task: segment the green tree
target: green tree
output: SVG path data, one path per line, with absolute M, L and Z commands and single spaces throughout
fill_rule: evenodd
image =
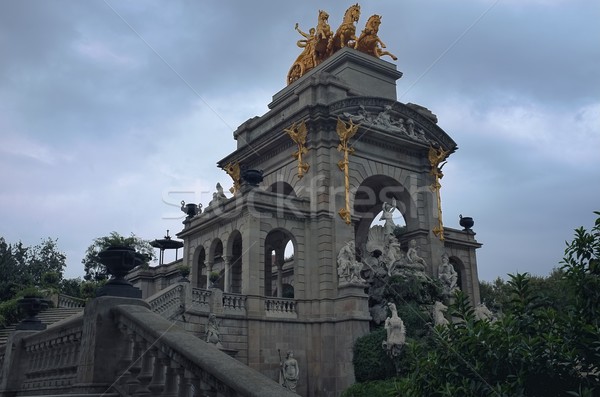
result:
M 108 274 L 105 266 L 101 264 L 98 257 L 98 253 L 112 246 L 120 246 L 132 248 L 146 257 L 145 265 L 155 258 L 155 252 L 149 241 L 141 239 L 132 233 L 130 237 L 125 237 L 114 231 L 107 236 L 96 238 L 86 251 L 85 256 L 82 260 L 85 272 L 84 279 L 88 281 L 102 281 L 108 279 Z
M 7 243 L 4 238 L 0 236 L 0 275 L 0 300 L 8 300 L 15 296 L 18 291 L 28 287 L 47 288 L 57 288 L 63 276 L 63 272 L 66 265 L 66 256 L 58 248 L 57 241 L 50 238 L 45 239 L 39 244 L 28 248 L 20 242 L 13 244 Z
M 394 391 L 397 396 L 516 396 L 539 397 L 569 396 L 592 397 L 600 394 L 600 325 L 598 320 L 600 295 L 600 213 L 595 213 L 599 216 L 590 232 L 582 228 L 576 229 L 574 240 L 567 245 L 562 268 L 555 270 L 548 278 L 532 277 L 526 274 L 509 275 L 509 281 L 500 281 L 489 288 L 502 291 L 502 315 L 498 321 L 477 320 L 466 296 L 459 292 L 448 311 L 454 320 L 448 326 L 436 326 L 427 337 L 409 341 L 403 350 L 403 376 L 379 382 L 376 387 Z M 366 384 L 354 389 L 354 396 L 371 395 Z

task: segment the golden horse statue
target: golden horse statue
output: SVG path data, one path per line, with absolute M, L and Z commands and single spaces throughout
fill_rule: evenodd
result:
M 381 16 L 375 14 L 370 17 L 367 22 L 365 28 L 356 42 L 355 49 L 378 58 L 384 55 L 390 56 L 393 60 L 397 60 L 396 56 L 382 49 L 387 47 L 380 39 L 378 36 L 378 30 L 381 23 Z
M 348 42 L 357 40 L 356 34 L 356 27 L 355 23 L 359 20 L 360 14 L 360 5 L 357 3 L 349 7 L 345 12 L 342 23 L 337 30 L 330 43 L 329 54 L 333 54 L 345 46 L 353 47 Z
M 319 10 L 317 28 L 311 28 L 308 34 L 298 28 L 298 22 L 294 28 L 305 38 L 297 41 L 297 46 L 305 49 L 297 58 L 288 72 L 287 81 L 288 85 L 295 81 L 310 70 L 315 67 L 328 57 L 328 48 L 332 38 L 333 34 L 328 23 L 329 14 L 323 10 Z

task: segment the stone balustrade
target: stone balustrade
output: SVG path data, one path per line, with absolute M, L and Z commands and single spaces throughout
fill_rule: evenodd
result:
M 2 352 L 0 382 L 0 395 L 4 395 L 1 391 L 14 390 L 20 390 L 22 394 L 54 394 L 71 386 L 76 382 L 79 362 L 82 337 L 83 317 L 79 315 L 41 332 L 24 331 L 13 334 Z M 5 357 L 9 362 L 5 363 Z
M 267 317 L 286 318 L 297 318 L 296 302 L 294 299 L 286 298 L 267 297 L 265 300 L 265 314 Z
M 271 380 L 203 341 L 187 333 L 155 313 L 141 306 L 131 305 L 118 305 L 111 310 L 116 325 L 122 333 L 122 338 L 128 341 L 127 349 L 119 361 L 122 370 L 118 375 L 115 387 L 122 396 L 145 395 L 183 397 L 195 395 L 224 396 L 288 397 L 296 395 Z
M 0 385 L 2 385 L 3 384 L 4 376 L 5 371 L 3 369 L 5 360 L 7 345 L 1 345 L 0 348 Z
M 0 347 L 0 396 L 79 394 L 93 393 L 105 395 L 144 396 L 189 397 L 196 396 L 227 397 L 245 396 L 252 397 L 290 397 L 295 395 L 272 380 L 213 346 L 203 341 L 151 310 L 149 303 L 138 299 L 103 296 L 90 301 L 82 314 L 41 331 L 18 331 L 11 335 L 7 347 Z M 242 307 L 244 300 L 232 294 L 231 305 L 236 310 Z
M 85 307 L 86 301 L 86 300 L 78 298 L 63 294 L 58 294 L 58 302 L 57 307 L 64 308 L 78 308 Z
M 242 315 L 246 315 L 246 296 L 244 295 L 229 293 L 223 293 L 223 310 L 224 314 Z
M 152 311 L 168 319 L 182 312 L 185 307 L 185 287 L 181 284 L 174 284 L 160 291 L 156 294 L 146 299 Z
M 210 301 L 211 291 L 209 290 L 198 288 L 192 288 L 192 309 L 197 311 L 209 313 L 210 311 Z

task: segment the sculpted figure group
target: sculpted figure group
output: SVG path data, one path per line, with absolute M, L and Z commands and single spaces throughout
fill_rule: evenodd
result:
M 386 46 L 378 36 L 378 30 L 381 23 L 381 16 L 375 14 L 369 18 L 364 29 L 358 38 L 356 34 L 356 24 L 360 17 L 360 6 L 358 3 L 349 7 L 345 13 L 341 24 L 334 34 L 328 22 L 329 14 L 323 10 L 319 11 L 316 29 L 311 27 L 308 33 L 301 31 L 296 22 L 295 29 L 304 37 L 296 43 L 303 50 L 291 67 L 287 77 L 287 83 L 290 84 L 302 76 L 339 50 L 344 47 L 354 48 L 367 54 L 377 57 L 387 55 L 396 61 L 397 57 L 387 51 L 383 50 Z

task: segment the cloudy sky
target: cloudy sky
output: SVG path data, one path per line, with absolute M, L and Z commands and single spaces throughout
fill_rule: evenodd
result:
M 80 261 L 93 239 L 115 231 L 148 239 L 161 238 L 169 228 L 172 235 L 182 229 L 179 201 L 208 203 L 216 182 L 229 186 L 230 178 L 214 164 L 235 148 L 232 131 L 248 118 L 264 114 L 273 94 L 284 88 L 287 71 L 298 54 L 296 21 L 304 31 L 315 25 L 318 9 L 328 10 L 333 30 L 352 1 L 234 1 L 0 0 L 0 235 L 8 241 L 35 245 L 44 237 L 55 237 L 68 258 L 67 278 L 84 275 Z M 422 104 L 438 115 L 440 125 L 460 146 L 445 167 L 442 194 L 445 226 L 458 227 L 458 214 L 474 217 L 477 239 L 485 245 L 478 252 L 479 278 L 489 280 L 518 271 L 546 275 L 557 265 L 575 227 L 593 225 L 593 210 L 600 210 L 600 26 L 600 2 L 576 0 L 380 0 L 363 2 L 359 30 L 374 12 L 383 16 L 380 36 L 398 57 L 397 66 L 404 74 L 397 87 L 399 101 Z

